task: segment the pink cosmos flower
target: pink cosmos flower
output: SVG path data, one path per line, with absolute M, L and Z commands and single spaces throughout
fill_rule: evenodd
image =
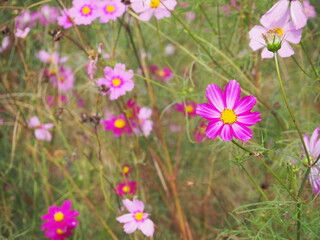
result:
M 62 28 L 67 29 L 73 26 L 73 19 L 71 18 L 69 12 L 68 14 L 68 10 L 62 10 L 60 13 L 61 15 L 57 17 L 58 25 L 64 27 Z
M 314 18 L 316 17 L 316 13 L 315 9 L 310 3 L 308 0 L 304 1 L 303 2 L 304 11 L 307 17 L 310 18 Z
M 31 128 L 35 128 L 35 136 L 38 140 L 42 141 L 46 141 L 50 142 L 52 138 L 52 136 L 48 129 L 52 128 L 55 125 L 52 123 L 42 124 L 37 116 L 34 116 L 30 118 L 28 122 L 28 127 Z
M 320 191 L 320 162 L 319 158 L 320 154 L 320 137 L 319 139 L 320 126 L 314 130 L 314 131 L 309 141 L 309 135 L 304 135 L 304 141 L 306 146 L 309 153 L 309 155 L 312 161 L 311 164 L 315 164 L 311 167 L 311 170 L 308 178 L 313 190 L 315 195 L 317 195 Z M 316 162 L 314 161 L 319 160 Z
M 308 19 L 301 4 L 298 0 L 279 0 L 267 13 L 262 16 L 260 20 L 261 24 L 265 26 L 270 25 L 278 25 L 281 23 L 286 23 L 290 18 L 290 16 L 294 26 L 294 29 L 300 29 L 306 25 Z
M 39 22 L 44 26 L 46 26 L 50 24 L 52 24 L 56 22 L 60 12 L 59 8 L 55 7 L 52 7 L 48 5 L 45 5 L 39 10 L 38 15 L 39 13 L 38 18 Z
M 125 64 L 117 63 L 113 69 L 109 67 L 104 68 L 104 72 L 105 78 L 102 78 L 98 79 L 96 83 L 98 87 L 105 88 L 100 92 L 104 95 L 111 93 L 110 94 L 110 100 L 115 100 L 124 95 L 129 91 L 132 91 L 134 87 L 134 81 L 132 80 L 133 76 L 133 71 L 131 70 L 125 71 L 126 67 Z
M 36 22 L 36 21 L 38 18 L 38 13 L 36 12 L 32 13 L 28 10 L 26 10 L 22 12 L 16 17 L 16 22 L 15 24 L 16 28 L 23 29 L 27 28 L 27 27 L 31 28 L 35 26 Z
M 139 17 L 141 21 L 149 21 L 153 14 L 158 19 L 160 19 L 166 17 L 170 17 L 171 15 L 170 11 L 174 10 L 175 7 L 177 3 L 176 0 L 131 0 L 131 6 L 134 11 L 138 13 L 141 13 Z
M 67 67 L 64 67 L 60 66 L 59 69 L 59 74 L 56 74 L 50 77 L 51 83 L 52 81 L 53 86 L 57 87 L 60 91 L 65 92 L 69 90 L 74 88 L 74 85 L 75 77 L 73 73 L 71 68 Z
M 57 52 L 52 52 L 50 53 L 44 50 L 42 50 L 38 52 L 40 53 L 35 54 L 37 55 L 35 56 L 41 61 L 45 63 L 50 63 L 54 64 L 63 63 L 67 61 L 68 59 L 68 57 L 66 57 L 60 58 L 59 53 Z
M 161 68 L 157 66 L 154 65 L 150 67 L 152 73 L 153 73 L 163 81 L 165 81 L 169 80 L 173 77 L 173 73 L 172 72 L 169 68 L 165 67 L 166 68 Z
M 91 24 L 99 15 L 98 14 L 98 8 L 96 4 L 97 1 L 91 0 L 73 0 L 73 6 L 69 11 L 70 16 L 74 19 L 75 24 L 80 25 L 82 24 L 87 25 Z
M 116 187 L 116 191 L 117 195 L 121 197 L 127 194 L 134 195 L 137 190 L 137 183 L 134 181 L 126 180 L 123 182 L 118 183 Z
M 259 112 L 250 112 L 256 103 L 256 98 L 252 95 L 244 97 L 240 99 L 241 90 L 240 85 L 236 80 L 230 80 L 223 93 L 220 87 L 214 84 L 209 84 L 206 90 L 206 96 L 209 102 L 207 103 L 199 104 L 196 109 L 196 114 L 210 121 L 209 122 L 206 132 L 207 137 L 213 139 L 219 135 L 225 141 L 230 141 L 234 137 L 243 141 L 247 141 L 252 138 L 252 130 L 247 127 L 252 126 L 261 120 Z
M 176 110 L 185 114 L 186 114 L 187 112 L 188 116 L 192 117 L 196 116 L 196 110 L 197 104 L 194 102 L 186 102 L 184 106 L 184 103 L 178 104 L 180 103 L 176 103 L 175 106 Z
M 123 14 L 126 10 L 126 6 L 119 0 L 104 0 L 98 3 L 99 11 L 100 22 L 103 23 L 105 23 L 111 20 L 114 21 L 119 17 L 123 15 Z
M 9 40 L 11 39 L 10 36 L 5 36 L 2 40 L 0 48 L 0 53 L 2 53 L 10 49 L 12 45 L 12 41 Z
M 59 102 L 63 104 L 61 105 L 64 105 L 68 103 L 68 99 L 67 96 L 63 95 L 59 96 L 49 96 L 46 98 L 46 102 L 50 108 L 54 107 L 55 106 L 59 106 Z
M 154 233 L 154 224 L 148 217 L 151 215 L 148 213 L 144 213 L 144 206 L 143 202 L 139 201 L 140 200 L 135 199 L 132 201 L 126 199 L 122 201 L 126 209 L 131 213 L 125 214 L 117 218 L 117 222 L 124 223 L 124 230 L 127 234 L 131 234 L 132 233 L 138 229 L 142 231 L 142 233 L 148 237 L 152 237 Z
M 110 120 L 104 120 L 103 119 L 102 124 L 104 124 L 104 130 L 109 131 L 113 131 L 114 135 L 114 137 L 118 137 L 123 134 L 125 133 L 129 134 L 132 132 L 131 128 L 124 115 L 122 114 L 118 117 L 112 115 Z
M 121 169 L 121 170 L 122 175 L 126 176 L 127 178 L 132 170 L 132 167 L 130 165 L 126 164 L 124 164 Z
M 137 120 L 137 124 L 135 126 L 134 130 L 136 134 L 142 134 L 146 136 L 146 137 L 149 136 L 152 130 L 153 126 L 153 121 L 149 119 L 151 117 L 152 113 L 152 109 L 145 107 L 140 108 L 138 113 Z
M 291 47 L 288 42 L 296 44 L 300 42 L 302 33 L 301 29 L 296 30 L 292 22 L 284 22 L 275 24 L 270 22 L 266 24 L 261 21 L 262 26 L 255 26 L 249 31 L 250 41 L 249 46 L 255 51 L 259 49 L 263 48 L 261 55 L 262 58 L 271 58 L 274 56 L 274 52 L 277 51 L 281 57 L 288 57 L 293 55 L 294 51 Z
M 199 124 L 196 127 L 193 133 L 193 135 L 195 139 L 195 141 L 199 143 L 204 141 L 206 138 L 206 130 L 208 123 L 206 121 L 202 120 L 201 120 Z
M 28 27 L 26 27 L 26 28 L 22 30 L 22 29 L 17 28 L 16 31 L 15 36 L 18 38 L 24 38 L 22 39 L 26 38 L 26 37 L 29 33 L 31 29 Z
M 40 218 L 46 222 L 42 224 L 41 229 L 43 231 L 45 231 L 45 236 L 53 240 L 64 240 L 72 235 L 72 230 L 79 224 L 78 220 L 74 218 L 79 215 L 79 212 L 75 210 L 71 210 L 72 205 L 72 201 L 66 200 L 68 201 L 64 201 L 61 207 L 55 206 L 50 206 L 48 209 L 48 213 L 44 215 Z

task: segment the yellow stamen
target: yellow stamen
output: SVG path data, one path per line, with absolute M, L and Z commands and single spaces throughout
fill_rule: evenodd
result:
M 151 8 L 158 8 L 158 7 L 160 4 L 160 0 L 151 0 L 150 5 Z
M 64 83 L 66 79 L 64 78 L 66 77 L 60 76 L 59 81 L 59 82 Z
M 158 70 L 157 73 L 160 77 L 164 77 L 165 76 L 165 72 L 162 70 Z
M 232 124 L 236 122 L 237 120 L 237 116 L 234 112 L 234 110 L 230 109 L 225 109 L 221 114 L 221 118 L 220 118 L 224 123 L 225 124 Z
M 54 219 L 56 222 L 60 222 L 64 220 L 64 214 L 62 212 L 58 212 L 54 214 Z
M 87 6 L 84 6 L 81 10 L 81 12 L 85 15 L 87 15 L 91 13 L 91 8 Z
M 130 191 L 130 187 L 127 185 L 125 185 L 122 189 L 123 192 L 128 193 Z
M 61 235 L 65 233 L 64 231 L 58 228 L 57 231 L 56 229 L 57 234 Z
M 112 81 L 113 86 L 117 87 L 118 86 L 123 82 L 118 78 L 114 78 Z
M 120 129 L 125 127 L 126 123 L 123 119 L 117 119 L 114 123 L 114 125 L 115 127 Z
M 193 113 L 194 111 L 194 107 L 191 105 L 187 105 L 186 108 L 186 112 L 189 113 Z
M 130 168 L 128 166 L 124 166 L 122 172 L 125 174 L 129 172 Z
M 109 5 L 106 7 L 106 11 L 110 13 L 114 12 L 115 11 L 115 7 L 113 5 Z
M 143 219 L 143 213 L 139 212 L 137 213 L 136 213 L 134 217 L 135 217 L 135 219 L 139 221 Z

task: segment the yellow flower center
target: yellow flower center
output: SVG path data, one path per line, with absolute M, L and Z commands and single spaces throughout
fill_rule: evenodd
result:
M 56 231 L 57 234 L 61 235 L 65 233 L 64 231 L 58 228 Z
M 124 166 L 122 172 L 125 174 L 129 172 L 130 168 L 128 166 Z
M 106 11 L 110 13 L 113 13 L 115 11 L 115 7 L 113 5 L 109 5 L 106 7 Z
M 194 107 L 191 105 L 187 105 L 186 108 L 186 112 L 189 113 L 193 113 L 194 111 Z
M 81 10 L 81 12 L 85 15 L 87 15 L 91 13 L 91 8 L 87 6 L 84 6 Z
M 151 0 L 150 5 L 151 8 L 158 8 L 158 7 L 160 4 L 160 0 Z
M 139 221 L 143 219 L 143 213 L 139 212 L 134 214 L 136 215 L 134 216 L 136 220 L 138 220 Z
M 284 32 L 282 28 L 277 27 L 277 28 L 272 29 L 268 30 L 267 34 L 268 33 L 270 35 L 276 35 L 276 34 L 280 36 L 280 39 L 282 37 Z
M 126 123 L 123 119 L 117 119 L 114 123 L 114 125 L 115 127 L 120 129 L 125 127 Z
M 59 82 L 64 83 L 66 79 L 64 78 L 66 77 L 60 76 L 59 81 Z
M 221 118 L 220 118 L 224 123 L 225 124 L 232 124 L 236 122 L 237 120 L 237 116 L 234 112 L 234 110 L 230 109 L 225 109 L 221 114 Z
M 126 185 L 122 188 L 122 190 L 123 192 L 128 193 L 130 191 L 130 187 Z
M 118 86 L 123 82 L 118 78 L 114 78 L 112 81 L 113 86 L 117 87 Z
M 162 70 L 158 70 L 157 73 L 160 77 L 164 77 L 165 76 L 165 72 Z
M 54 219 L 56 222 L 60 222 L 64 220 L 64 214 L 62 212 L 58 212 L 54 214 Z

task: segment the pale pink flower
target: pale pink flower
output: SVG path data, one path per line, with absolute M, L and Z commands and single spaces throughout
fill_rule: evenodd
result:
M 122 16 L 125 11 L 126 11 L 126 6 L 119 0 L 104 0 L 98 3 L 99 11 L 100 22 L 103 23 L 105 23 L 109 21 L 110 20 L 115 21 L 118 17 Z
M 196 14 L 193 12 L 186 12 L 185 15 L 185 19 L 191 21 L 195 20 L 196 18 Z
M 29 27 L 31 28 L 35 26 L 37 18 L 38 18 L 38 13 L 36 12 L 32 13 L 28 10 L 26 10 L 22 12 L 16 17 L 16 21 L 15 24 L 16 28 L 23 29 Z
M 80 25 L 82 24 L 87 25 L 91 24 L 99 15 L 98 14 L 98 9 L 97 4 L 96 6 L 97 1 L 91 0 L 73 0 L 73 6 L 69 11 L 70 16 L 72 17 L 75 23 L 75 24 Z
M 58 52 L 52 52 L 50 53 L 44 50 L 40 50 L 36 55 L 37 58 L 41 61 L 45 63 L 57 64 L 66 62 L 68 58 L 69 57 L 65 57 L 61 58 L 60 57 Z
M 2 53 L 8 50 L 9 50 L 12 45 L 12 42 L 10 40 L 10 36 L 5 36 L 2 40 L 0 48 L 0 53 Z
M 35 128 L 35 136 L 38 140 L 51 142 L 52 136 L 48 129 L 52 128 L 55 125 L 52 123 L 42 124 L 37 116 L 34 116 L 29 119 L 28 124 L 29 128 Z
M 59 69 L 59 74 L 56 74 L 50 77 L 51 83 L 52 81 L 53 86 L 57 87 L 60 91 L 64 92 L 74 88 L 74 85 L 75 77 L 73 73 L 71 68 L 67 67 L 64 67 L 60 66 Z
M 58 16 L 57 21 L 58 21 L 58 25 L 64 27 L 62 28 L 67 29 L 73 26 L 72 17 L 71 19 L 69 12 L 68 14 L 68 10 L 62 10 L 60 14 L 62 15 Z
M 15 36 L 18 38 L 24 38 L 22 39 L 26 38 L 26 37 L 29 33 L 31 29 L 28 27 L 24 28 L 26 29 L 21 29 L 17 28 L 16 31 Z
M 262 16 L 260 20 L 261 24 L 265 26 L 268 25 L 278 25 L 282 23 L 286 23 L 290 18 L 291 16 L 291 19 L 295 28 L 296 29 L 300 29 L 306 25 L 308 19 L 301 4 L 298 0 L 279 0 L 267 13 Z
M 48 5 L 44 5 L 38 12 L 38 19 L 40 23 L 44 26 L 46 26 L 50 24 L 52 24 L 56 22 L 60 12 L 59 8 L 55 7 L 52 7 Z
M 314 6 L 312 6 L 308 0 L 304 1 L 303 2 L 304 11 L 307 17 L 310 18 L 315 18 L 316 16 L 316 12 Z
M 137 120 L 137 125 L 134 130 L 136 134 L 141 134 L 141 133 L 146 136 L 149 136 L 151 131 L 152 131 L 153 125 L 153 121 L 148 118 L 151 118 L 152 113 L 152 109 L 145 107 L 140 108 L 138 113 Z
M 140 20 L 145 21 L 149 21 L 153 14 L 157 19 L 165 18 L 166 17 L 170 17 L 171 15 L 170 11 L 174 10 L 175 7 L 177 3 L 176 0 L 131 0 L 131 6 L 134 11 L 141 14 L 139 16 Z
M 272 22 L 267 22 L 267 25 L 261 21 L 262 26 L 257 25 L 252 28 L 249 33 L 250 41 L 249 45 L 253 51 L 257 51 L 259 49 L 263 48 L 261 55 L 262 58 L 271 58 L 274 56 L 274 52 L 277 51 L 281 57 L 289 57 L 293 55 L 294 51 L 288 42 L 296 44 L 300 43 L 302 31 L 301 29 L 296 30 L 292 22 L 279 22 L 276 24 Z
M 122 201 L 126 209 L 131 213 L 125 214 L 117 218 L 117 222 L 124 223 L 124 230 L 127 234 L 131 234 L 137 230 L 141 230 L 144 235 L 148 237 L 152 237 L 154 233 L 154 224 L 148 217 L 151 215 L 148 213 L 144 213 L 144 206 L 143 202 L 139 201 L 140 200 L 135 199 L 132 201 L 126 199 Z
M 110 94 L 110 100 L 115 100 L 124 95 L 129 91 L 132 91 L 134 87 L 134 81 L 132 80 L 133 76 L 133 71 L 131 70 L 125 71 L 126 67 L 125 64 L 120 63 L 116 63 L 114 69 L 107 67 L 104 70 L 104 72 L 105 78 L 102 78 L 98 79 L 96 83 L 98 87 L 103 88 L 100 92 L 104 95 L 109 94 Z

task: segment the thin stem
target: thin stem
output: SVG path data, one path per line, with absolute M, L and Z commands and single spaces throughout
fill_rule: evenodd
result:
M 302 49 L 306 56 L 309 62 L 316 77 L 318 78 L 319 76 L 316 70 L 310 57 L 308 52 L 306 50 L 302 42 L 300 42 L 300 44 L 302 48 Z

